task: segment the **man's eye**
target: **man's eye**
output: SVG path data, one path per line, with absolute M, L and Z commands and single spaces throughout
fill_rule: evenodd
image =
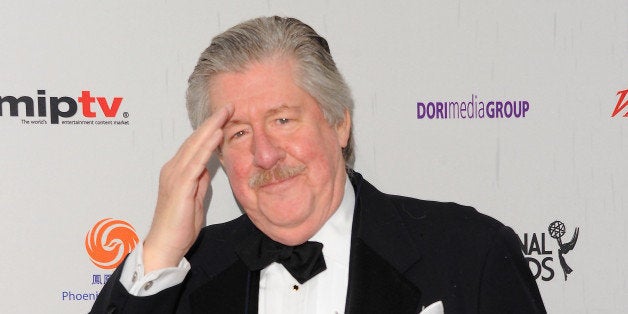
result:
M 241 131 L 235 133 L 232 137 L 233 138 L 238 138 L 243 136 L 247 133 L 246 132 L 245 130 L 241 130 Z
M 291 119 L 285 118 L 280 118 L 276 120 L 278 124 L 287 124 L 290 120 Z

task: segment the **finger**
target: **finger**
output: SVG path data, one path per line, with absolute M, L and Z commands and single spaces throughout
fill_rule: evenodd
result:
M 210 176 L 209 172 L 206 168 L 202 173 L 199 180 L 196 197 L 197 206 L 195 214 L 195 225 L 196 229 L 200 230 L 200 228 L 204 225 L 205 221 L 205 198 L 207 194 L 210 183 Z
M 200 149 L 207 150 L 207 141 L 217 130 L 221 129 L 233 113 L 233 107 L 229 104 L 227 104 L 204 121 L 186 140 L 182 146 L 180 151 L 185 163 L 186 157 L 190 157 L 196 154 Z M 210 147 L 212 152 L 216 147 Z
M 213 114 L 208 118 L 201 124 L 190 138 L 191 145 L 195 145 L 203 142 L 203 139 L 205 139 L 212 133 L 216 130 L 221 129 L 233 114 L 234 110 L 232 104 L 227 104 Z
M 191 163 L 195 163 L 201 166 L 205 167 L 209 161 L 212 154 L 216 149 L 222 142 L 224 138 L 224 134 L 222 129 L 218 129 L 212 133 L 210 137 L 206 139 L 206 141 L 200 146 L 198 150 L 196 150 L 195 154 L 190 161 Z
M 199 180 L 199 182 L 197 188 L 196 198 L 197 204 L 203 207 L 203 203 L 210 183 L 210 176 L 209 172 L 206 168 L 201 174 Z
M 233 107 L 230 105 L 226 105 L 216 112 L 202 123 L 183 144 L 173 159 L 175 159 L 179 164 L 184 165 L 193 162 L 197 171 L 201 171 L 211 156 L 212 153 L 220 143 L 222 139 L 222 131 L 221 129 L 233 113 Z

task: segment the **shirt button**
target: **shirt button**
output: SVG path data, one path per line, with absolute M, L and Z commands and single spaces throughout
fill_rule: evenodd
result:
M 153 284 L 153 281 L 148 281 L 144 286 L 144 290 L 147 290 L 151 288 Z
M 134 284 L 137 280 L 137 276 L 138 278 L 137 272 L 134 272 L 132 277 L 132 281 Z

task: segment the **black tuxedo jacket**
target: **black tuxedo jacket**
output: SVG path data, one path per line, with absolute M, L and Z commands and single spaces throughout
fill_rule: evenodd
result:
M 538 288 L 520 249 L 518 238 L 511 229 L 471 208 L 452 203 L 439 203 L 386 194 L 379 191 L 355 172 L 350 171 L 350 177 L 356 193 L 356 205 L 353 225 L 346 313 L 419 313 L 423 307 L 440 300 L 444 305 L 445 313 L 546 313 Z M 187 256 L 192 267 L 183 283 L 147 297 L 132 297 L 119 282 L 121 266 L 109 279 L 92 308 L 93 313 L 257 313 L 257 303 L 259 272 L 249 271 L 236 255 L 234 247 L 253 232 L 259 232 L 244 214 L 231 222 L 205 227 Z

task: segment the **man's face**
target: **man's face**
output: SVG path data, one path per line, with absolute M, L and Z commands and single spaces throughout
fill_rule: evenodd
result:
M 244 72 L 230 72 L 220 74 L 211 79 L 210 100 L 214 112 L 226 104 L 232 104 L 235 111 L 223 128 L 224 139 L 221 145 L 221 162 L 228 177 L 235 196 L 255 225 L 274 240 L 289 245 L 295 245 L 306 241 L 317 232 L 338 207 L 343 197 L 345 180 L 345 165 L 341 149 L 347 145 L 350 127 L 350 116 L 345 113 L 345 122 L 333 127 L 326 120 L 316 100 L 295 84 L 295 66 L 292 58 L 274 57 L 259 63 L 250 64 Z

